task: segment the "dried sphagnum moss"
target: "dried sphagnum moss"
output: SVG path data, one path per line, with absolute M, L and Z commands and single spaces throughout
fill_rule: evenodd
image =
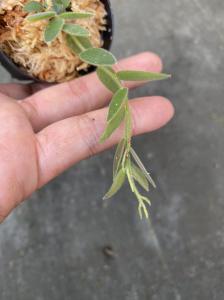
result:
M 47 6 L 40 5 L 40 3 L 31 2 L 23 7 L 24 2 L 20 1 L 14 1 L 18 4 L 13 6 L 13 1 L 6 3 L 11 6 L 6 7 L 3 2 L 0 2 L 1 8 L 2 18 L 0 18 L 0 35 L 2 42 L 9 54 L 13 53 L 14 59 L 23 57 L 23 64 L 26 64 L 28 58 L 29 64 L 37 73 L 37 69 L 41 67 L 38 76 L 45 79 L 46 78 L 50 81 L 69 79 L 75 76 L 67 71 L 66 67 L 76 68 L 75 61 L 80 68 L 84 67 L 76 56 L 71 56 L 74 58 L 71 65 L 68 59 L 71 54 L 69 49 L 64 48 L 65 34 L 57 35 L 63 31 L 66 33 L 66 40 L 69 46 L 79 57 L 84 62 L 97 67 L 96 74 L 105 87 L 113 93 L 113 96 L 109 106 L 106 127 L 100 139 L 100 143 L 106 141 L 116 130 L 123 122 L 124 126 L 122 138 L 117 147 L 114 159 L 113 168 L 113 181 L 111 187 L 104 197 L 104 199 L 108 199 L 115 195 L 127 180 L 138 202 L 138 209 L 140 217 L 149 217 L 147 206 L 151 204 L 150 200 L 141 193 L 139 186 L 148 192 L 151 184 L 155 188 L 155 183 L 132 147 L 132 116 L 128 99 L 129 92 L 128 88 L 124 86 L 124 81 L 148 81 L 165 79 L 171 77 L 165 74 L 131 70 L 122 70 L 116 72 L 113 68 L 117 61 L 113 54 L 106 50 L 98 47 L 101 45 L 99 33 L 101 29 L 104 30 L 104 20 L 105 10 L 98 0 L 65 0 L 55 1 L 50 16 L 56 16 L 47 21 L 37 21 L 45 18 L 49 18 L 49 13 L 45 14 L 52 1 L 48 0 Z M 96 14 L 95 20 L 90 22 L 80 21 L 78 26 L 73 24 L 65 24 L 64 18 L 72 15 L 65 11 L 72 4 L 73 11 L 82 10 L 88 10 L 93 9 Z M 23 53 L 27 48 L 32 49 L 32 59 L 23 56 Z M 25 11 L 30 11 L 35 12 L 24 21 Z M 42 64 L 40 52 L 43 48 L 44 60 L 47 58 L 50 62 L 47 61 Z M 50 71 L 53 70 L 64 76 L 55 78 L 55 74 Z M 92 34 L 91 41 L 93 45 L 89 42 L 89 30 Z M 85 39 L 77 39 L 81 32 Z M 47 48 L 46 41 L 52 42 Z M 8 24 L 8 29 L 5 31 L 5 24 Z M 60 50 L 62 51 L 64 57 L 61 57 Z M 81 15 L 93 16 L 85 13 Z M 65 60 L 65 63 L 59 59 Z M 62 10 L 63 14 L 59 14 Z
M 0 0 L 0 48 L 9 56 L 13 59 L 15 63 L 23 67 L 32 75 L 42 80 L 50 82 L 59 82 L 66 81 L 79 76 L 78 71 L 82 70 L 87 68 L 87 64 L 83 63 L 76 54 L 75 54 L 67 47 L 64 33 L 60 33 L 56 40 L 49 44 L 45 44 L 43 33 L 47 24 L 47 20 L 44 20 L 32 23 L 25 19 L 27 14 L 23 11 L 23 6 L 29 1 L 23 0 Z M 81 25 L 87 29 L 91 35 L 90 39 L 93 47 L 102 47 L 101 32 L 105 30 L 105 20 L 106 12 L 103 4 L 98 0 L 71 0 L 71 7 L 73 11 L 87 11 L 94 12 L 94 17 L 87 19 L 73 20 L 69 22 Z M 51 0 L 47 0 L 50 7 L 52 4 Z M 41 2 L 41 0 L 35 0 Z

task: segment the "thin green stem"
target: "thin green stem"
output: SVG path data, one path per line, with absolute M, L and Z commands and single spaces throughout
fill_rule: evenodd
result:
M 113 194 L 118 191 L 123 184 L 126 176 L 127 178 L 131 189 L 138 201 L 138 209 L 141 219 L 144 214 L 147 219 L 149 216 L 146 204 L 151 205 L 150 200 L 142 195 L 135 184 L 141 182 L 143 187 L 147 186 L 147 179 L 155 188 L 155 184 L 150 175 L 133 149 L 131 145 L 132 139 L 132 118 L 128 98 L 128 93 L 122 98 L 116 97 L 120 90 L 126 88 L 123 84 L 122 79 L 138 80 L 144 78 L 152 80 L 155 79 L 162 79 L 161 75 L 149 74 L 145 72 L 137 72 L 125 71 L 115 72 L 111 66 L 117 60 L 104 49 L 104 60 L 103 62 L 99 60 L 99 53 L 97 58 L 92 54 L 94 59 L 90 60 L 90 54 L 85 57 L 86 53 L 83 53 L 94 49 L 89 38 L 67 34 L 66 39 L 71 51 L 78 55 L 80 59 L 84 62 L 84 58 L 90 65 L 89 61 L 98 66 L 97 75 L 106 88 L 112 91 L 118 102 L 110 102 L 112 103 L 109 110 L 113 117 L 107 119 L 107 124 L 109 129 L 104 136 L 106 140 L 115 131 L 124 119 L 124 130 L 122 140 L 123 142 L 116 152 L 113 170 L 113 185 L 105 197 L 108 198 Z M 45 6 L 45 11 L 28 17 L 32 21 L 39 20 L 42 18 L 50 18 L 59 13 L 63 13 L 59 16 L 63 17 L 67 19 L 71 17 L 89 17 L 87 12 L 79 16 L 71 12 L 66 12 L 66 8 L 70 5 L 70 0 L 63 0 L 61 5 L 57 5 L 56 1 L 54 7 L 55 11 L 51 12 L 50 13 Z M 133 159 L 140 169 L 141 176 L 136 179 L 131 159 Z M 123 111 L 116 109 L 116 105 L 122 104 Z M 105 62 L 105 55 L 113 59 Z M 28 10 L 33 8 L 27 7 Z M 119 100 L 124 101 L 119 103 Z M 142 181 L 138 178 L 143 178 Z M 63 9 L 61 12 L 61 6 Z M 113 124 L 110 122 L 113 120 Z M 121 178 L 118 176 L 122 175 Z

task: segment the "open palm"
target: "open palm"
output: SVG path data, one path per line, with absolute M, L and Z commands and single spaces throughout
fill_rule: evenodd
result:
M 99 138 L 103 131 L 105 126 L 107 110 L 106 106 L 111 96 L 109 92 L 104 88 L 94 73 L 73 81 L 45 88 L 35 93 L 35 89 L 40 89 L 42 86 L 32 85 L 6 84 L 0 85 L 0 212 L 0 222 L 20 203 L 35 191 L 56 176 L 75 163 L 110 147 L 118 141 L 121 133 L 120 129 L 107 141 L 103 144 L 99 144 Z M 138 134 L 157 129 L 167 123 L 173 115 L 173 108 L 169 101 L 161 97 L 153 97 L 136 99 L 130 103 L 134 122 L 133 134 Z M 161 61 L 154 53 L 143 53 L 119 62 L 119 68 L 160 72 L 162 67 Z M 129 87 L 135 87 L 132 82 Z

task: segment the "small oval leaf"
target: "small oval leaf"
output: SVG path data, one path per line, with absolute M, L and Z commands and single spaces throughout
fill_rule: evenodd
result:
M 122 105 L 119 110 L 114 116 L 107 124 L 107 126 L 105 130 L 100 139 L 101 144 L 103 142 L 110 137 L 115 130 L 119 127 L 123 120 L 125 116 L 125 109 L 123 105 Z
M 30 1 L 32 2 L 28 2 L 24 7 L 23 10 L 30 13 L 33 12 L 40 12 L 44 10 L 44 6 L 39 2 L 35 1 Z
M 66 37 L 67 44 L 68 46 L 74 53 L 79 55 L 84 50 L 92 47 L 91 43 L 89 39 L 85 37 L 79 37 L 68 35 Z
M 121 164 L 123 157 L 125 149 L 125 145 L 126 143 L 124 139 L 122 139 L 117 146 L 114 158 L 113 165 L 113 179 L 116 176 L 121 166 Z
M 125 137 L 127 141 L 130 141 L 132 136 L 132 118 L 130 109 L 128 103 L 127 103 L 125 107 Z
M 120 88 L 114 95 L 110 103 L 109 108 L 108 116 L 107 121 L 109 122 L 113 117 L 119 110 L 121 106 L 124 102 L 126 99 L 127 101 L 128 93 L 128 89 L 126 88 Z
M 140 71 L 119 71 L 117 74 L 117 75 L 120 80 L 129 81 L 153 81 L 166 79 L 171 77 L 170 75 L 161 73 L 156 73 Z
M 90 36 L 90 34 L 88 30 L 77 24 L 65 24 L 63 28 L 63 31 L 71 35 L 77 36 L 81 36 L 86 37 Z
M 116 73 L 112 68 L 108 66 L 109 67 L 98 67 L 97 69 L 97 73 L 98 77 L 100 80 L 105 86 L 107 88 L 114 93 L 118 91 L 117 90 L 121 88 L 122 86 L 118 78 L 117 77 Z
M 133 148 L 131 148 L 131 152 L 132 156 L 136 163 L 142 171 L 149 182 L 155 189 L 156 187 L 156 185 L 150 174 L 148 173 L 142 162 Z
M 116 177 L 114 178 L 113 183 L 111 187 L 107 193 L 103 198 L 105 200 L 110 198 L 116 194 L 120 189 L 123 185 L 125 181 L 126 175 L 122 168 L 118 173 Z
M 48 24 L 45 30 L 44 34 L 44 38 L 45 42 L 52 42 L 59 34 L 61 32 L 64 25 L 64 20 L 60 18 L 53 18 Z
M 58 16 L 64 19 L 82 19 L 89 18 L 94 16 L 94 14 L 90 12 L 66 12 L 62 13 Z
M 64 7 L 62 3 L 54 3 L 53 7 L 54 11 L 58 14 L 57 15 L 61 14 L 64 10 Z
M 131 164 L 132 174 L 133 178 L 147 191 L 149 191 L 149 183 L 145 176 L 145 175 L 141 169 L 134 164 L 133 163 Z
M 47 12 L 43 12 L 28 16 L 26 19 L 31 22 L 34 22 L 42 20 L 51 18 L 55 16 L 57 14 L 53 11 L 49 11 Z
M 68 8 L 71 2 L 71 0 L 61 0 L 62 3 L 65 9 Z
M 117 62 L 115 56 L 114 58 L 113 54 L 106 50 L 101 48 L 91 48 L 84 51 L 80 54 L 80 59 L 85 62 L 92 65 L 97 66 L 106 66 L 113 65 Z

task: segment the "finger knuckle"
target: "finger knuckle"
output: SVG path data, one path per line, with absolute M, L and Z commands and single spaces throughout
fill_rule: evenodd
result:
M 78 118 L 77 124 L 79 133 L 82 141 L 83 141 L 85 149 L 87 150 L 87 154 L 88 156 L 92 156 L 96 154 L 98 152 L 98 148 L 99 140 L 100 135 L 96 120 L 87 114 L 86 114 Z
M 91 92 L 89 88 L 87 80 L 86 81 L 85 77 L 80 77 L 82 78 L 77 79 L 74 81 L 67 82 L 67 85 L 73 98 L 79 99 L 83 98 L 83 95 L 89 95 L 89 96 L 85 97 L 90 99 L 92 97 L 89 97 L 90 95 Z M 80 111 L 80 113 L 87 111 L 89 111 L 92 109 L 91 104 L 89 101 L 84 101 L 83 99 L 82 104 L 82 108 Z

